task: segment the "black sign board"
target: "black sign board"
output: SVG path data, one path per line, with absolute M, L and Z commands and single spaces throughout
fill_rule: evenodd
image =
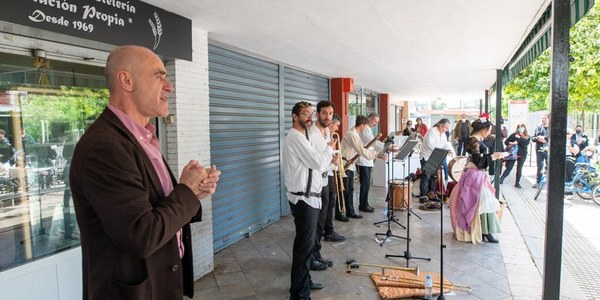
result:
M 192 60 L 191 20 L 140 1 L 132 0 L 0 0 L 0 20 L 33 27 L 63 34 L 116 45 L 134 44 L 144 46 L 153 50 L 157 53 L 168 57 Z

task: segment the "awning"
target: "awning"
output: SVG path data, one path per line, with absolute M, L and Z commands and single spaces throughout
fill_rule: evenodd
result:
M 552 3 L 550 3 L 545 11 L 540 17 L 512 58 L 502 71 L 502 85 L 504 86 L 515 77 L 541 54 L 545 50 L 550 47 L 551 41 L 551 13 Z M 571 27 L 587 14 L 594 4 L 594 0 L 571 0 L 571 15 L 570 19 Z M 490 89 L 495 91 L 495 82 Z

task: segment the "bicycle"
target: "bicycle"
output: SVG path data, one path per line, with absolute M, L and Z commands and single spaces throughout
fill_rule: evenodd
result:
M 571 181 L 565 182 L 565 193 L 575 193 L 582 198 L 588 200 L 592 199 L 597 205 L 600 205 L 600 175 L 595 168 L 591 167 L 589 163 L 576 163 L 575 168 L 574 175 Z M 545 167 L 538 185 L 538 189 L 533 200 L 537 200 L 542 190 L 544 190 L 547 184 L 547 170 Z

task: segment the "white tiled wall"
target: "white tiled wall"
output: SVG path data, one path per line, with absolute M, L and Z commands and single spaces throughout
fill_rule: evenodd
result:
M 208 68 L 208 35 L 206 31 L 192 28 L 193 52 L 193 61 L 176 60 L 167 64 L 167 70 L 175 90 L 171 95 L 169 102 L 170 111 L 175 117 L 175 122 L 167 126 L 167 159 L 175 174 L 180 174 L 180 170 L 191 160 L 198 160 L 203 165 L 208 167 L 210 163 L 210 142 Z M 213 254 L 212 219 L 212 199 L 202 199 L 203 221 L 192 225 L 192 236 L 194 256 L 194 271 L 196 279 L 214 270 Z

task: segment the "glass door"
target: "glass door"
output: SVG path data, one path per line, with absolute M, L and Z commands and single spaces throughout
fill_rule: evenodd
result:
M 85 130 L 104 109 L 108 101 L 108 90 L 104 88 L 103 68 L 93 66 L 0 53 L 0 271 L 40 258 L 78 246 L 79 238 L 68 181 L 69 164 L 75 145 Z

